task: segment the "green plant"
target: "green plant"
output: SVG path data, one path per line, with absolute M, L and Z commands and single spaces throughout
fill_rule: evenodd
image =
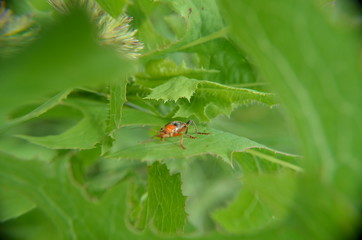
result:
M 255 1 L 173 0 L 150 1 L 92 0 L 50 1 L 58 12 L 42 1 L 28 1 L 22 7 L 9 3 L 16 14 L 30 16 L 37 20 L 38 32 L 30 44 L 0 59 L 1 86 L 0 91 L 0 204 L 0 233 L 10 239 L 223 239 L 330 239 L 353 238 L 360 220 L 361 170 L 359 141 L 361 116 L 358 110 L 361 97 L 359 93 L 358 44 L 359 37 L 351 23 L 351 18 L 319 1 L 283 0 L 276 2 Z M 164 142 L 156 140 L 141 144 L 167 123 L 175 119 L 183 121 L 194 120 L 200 129 L 212 134 L 184 140 L 185 151 L 178 144 L 179 138 L 169 138 Z M 294 137 L 287 135 L 286 122 L 290 122 L 295 130 Z M 292 155 L 272 148 L 291 150 Z M 259 119 L 257 125 L 245 118 Z M 249 127 L 244 129 L 240 119 Z M 279 110 L 287 112 L 286 118 Z

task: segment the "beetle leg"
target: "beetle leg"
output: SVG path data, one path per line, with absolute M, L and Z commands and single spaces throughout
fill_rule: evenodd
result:
M 208 135 L 211 133 L 200 132 L 196 132 L 195 134 Z
M 187 136 L 188 130 L 188 126 L 189 126 L 186 122 L 185 127 L 185 133 Z
M 180 147 L 184 149 L 185 150 L 187 149 L 183 146 L 182 142 L 183 144 L 183 135 L 180 135 Z
M 185 134 L 186 136 L 192 139 L 196 139 L 197 137 L 192 136 L 188 134 Z

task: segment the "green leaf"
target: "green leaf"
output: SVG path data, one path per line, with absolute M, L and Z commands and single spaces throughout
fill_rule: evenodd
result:
M 114 161 L 114 159 L 106 159 L 101 156 L 101 147 L 97 147 L 89 150 L 77 151 L 73 153 L 70 159 L 70 165 L 72 176 L 79 185 L 83 186 L 87 193 L 91 198 L 100 199 L 113 187 L 130 175 L 131 171 L 145 165 L 145 164 L 128 160 L 120 161 Z
M 41 137 L 37 137 L 21 135 L 19 137 L 26 140 L 39 145 L 54 149 L 87 149 L 94 148 L 96 144 L 100 142 L 105 133 L 105 129 L 106 109 L 104 104 L 98 102 L 86 100 L 82 100 L 68 100 L 67 103 L 70 106 L 80 110 L 83 114 L 83 119 L 77 124 L 73 127 L 58 135 L 53 135 Z
M 149 61 L 146 65 L 145 72 L 146 73 L 138 74 L 137 77 L 144 78 L 151 81 L 144 82 L 142 83 L 153 84 L 157 80 L 163 79 L 167 79 L 180 76 L 180 75 L 191 78 L 195 78 L 199 79 L 203 77 L 204 75 L 208 73 L 212 75 L 219 72 L 217 70 L 198 68 L 193 68 L 187 67 L 185 61 L 178 65 L 173 61 L 167 58 L 165 59 Z
M 68 96 L 72 90 L 66 90 L 61 92 L 49 99 L 38 107 L 32 111 L 22 116 L 12 120 L 9 123 L 10 125 L 17 124 L 30 120 L 30 119 L 38 117 L 64 101 Z
M 35 203 L 42 212 L 47 213 L 46 216 L 54 225 L 59 231 L 53 233 L 61 239 L 109 239 L 113 238 L 122 239 L 144 239 L 151 240 L 160 238 L 150 233 L 147 229 L 144 233 L 135 233 L 127 228 L 124 219 L 126 215 L 126 183 L 119 184 L 105 193 L 100 200 L 91 199 L 84 193 L 84 189 L 79 187 L 79 185 L 74 183 L 72 177 L 68 175 L 71 173 L 67 155 L 49 163 L 34 161 L 22 161 L 4 154 L 0 153 L 0 185 L 8 187 L 15 191 L 26 195 L 31 201 Z M 215 234 L 203 237 L 196 237 L 195 239 L 205 240 L 210 239 L 230 239 L 237 240 L 239 236 L 222 235 L 216 232 Z M 158 165 L 157 170 L 163 169 L 163 177 L 177 184 L 180 184 L 179 175 L 170 175 L 163 165 Z M 163 180 L 158 179 L 155 183 L 154 187 L 160 187 L 160 185 L 173 192 L 176 189 L 170 189 L 164 184 Z M 184 237 L 163 237 L 166 239 L 187 239 Z M 157 192 L 160 188 L 154 188 L 155 191 L 153 196 L 159 196 Z M 178 195 L 180 199 L 184 202 L 184 196 Z M 155 171 L 156 178 L 162 176 Z M 180 216 L 184 216 L 182 212 Z M 169 222 L 173 222 L 171 218 Z
M 291 174 L 290 169 L 286 168 L 281 165 L 268 161 L 268 157 L 275 155 L 278 159 L 282 159 L 286 162 L 291 161 L 293 157 L 274 153 L 263 150 L 264 153 L 258 152 L 255 154 L 254 150 L 247 150 L 246 153 L 236 154 L 235 159 L 241 167 L 243 174 L 242 182 L 243 186 L 240 192 L 234 201 L 229 204 L 226 208 L 222 208 L 214 212 L 212 215 L 216 222 L 229 232 L 236 233 L 254 233 L 272 225 L 278 224 L 284 220 L 289 212 L 293 197 L 295 193 L 297 175 Z M 266 158 L 260 158 L 259 154 L 263 155 L 266 154 Z M 249 154 L 254 152 L 254 155 Z
M 57 159 L 56 164 L 46 164 L 34 161 L 23 161 L 1 154 L 0 157 L 0 185 L 10 187 L 16 191 L 23 193 L 43 211 L 54 224 L 58 230 L 55 234 L 62 239 L 92 239 L 117 238 L 121 239 L 126 235 L 130 234 L 124 224 L 125 208 L 124 202 L 126 191 L 125 185 L 119 185 L 106 193 L 98 203 L 91 200 L 83 193 L 81 188 L 77 187 L 72 181 L 68 175 L 69 171 L 69 165 L 66 158 Z
M 186 0 L 176 1 L 165 0 L 162 2 L 167 2 L 173 9 L 176 12 L 185 19 L 186 25 L 186 32 L 182 39 L 173 47 L 182 46 L 185 48 L 185 44 L 192 44 L 192 41 L 196 41 L 200 39 L 200 37 L 209 35 L 215 32 L 219 31 L 224 27 L 223 22 L 215 1 L 213 0 L 209 0 L 201 2 L 199 1 Z
M 194 93 L 197 88 L 197 87 L 200 82 L 198 80 L 194 79 L 189 79 L 185 77 L 176 77 L 157 87 L 153 89 L 152 90 L 151 94 L 150 94 L 145 98 L 147 99 L 151 99 L 167 101 L 176 101 L 181 98 L 186 98 L 189 102 L 191 97 Z
M 34 203 L 20 193 L 15 191 L 10 188 L 8 188 L 5 186 L 0 185 L 1 198 L 0 199 L 0 222 L 3 222 L 9 220 L 13 218 L 16 218 L 30 211 L 36 207 Z
M 120 127 L 121 124 L 122 112 L 123 105 L 126 101 L 126 90 L 127 80 L 124 76 L 124 78 L 122 78 L 118 81 L 114 82 L 110 87 L 109 108 L 107 127 L 106 132 L 107 130 L 107 133 L 111 134 Z
M 113 141 L 113 136 L 114 132 L 119 128 L 121 124 L 122 112 L 123 105 L 126 101 L 126 90 L 127 80 L 125 76 L 118 81 L 112 82 L 110 85 L 110 91 L 108 111 L 106 131 L 105 135 L 106 135 L 102 145 L 102 154 L 108 151 Z
M 253 86 L 257 85 L 257 81 L 258 81 L 254 67 L 247 58 L 245 54 L 232 43 L 225 39 L 217 39 L 209 44 L 205 44 L 199 51 L 202 49 L 203 54 L 205 58 L 210 58 L 208 62 L 208 67 L 213 69 L 217 69 L 221 72 L 218 74 L 208 74 L 206 79 L 217 82 L 223 84 L 234 86 L 243 87 Z
M 165 25 L 164 19 L 161 16 L 171 13 L 170 9 L 164 7 L 164 5 L 157 2 L 149 1 L 138 0 L 134 0 L 132 4 L 127 5 L 127 15 L 134 18 L 132 22 L 134 27 L 138 30 L 137 33 L 137 37 L 144 45 L 144 51 L 149 51 L 155 49 L 157 49 L 168 41 L 156 28 Z
M 183 145 L 186 147 L 186 151 L 179 146 L 180 138 L 169 138 L 162 142 L 156 138 L 153 141 L 141 144 L 143 141 L 147 140 L 147 133 L 144 129 L 131 127 L 123 127 L 116 134 L 116 140 L 111 152 L 105 157 L 120 159 L 137 159 L 149 162 L 164 160 L 171 169 L 182 169 L 185 164 L 188 164 L 189 160 L 180 160 L 183 159 L 188 159 L 194 156 L 207 154 L 214 155 L 225 161 L 231 166 L 233 153 L 246 151 L 251 148 L 266 148 L 266 147 L 246 138 L 213 129 L 208 129 L 204 132 L 210 133 L 210 135 L 193 135 L 193 128 L 188 133 L 198 138 L 196 139 L 192 139 L 184 137 Z M 293 165 L 295 164 L 276 159 L 277 158 L 267 158 L 267 160 L 287 167 L 297 171 L 301 171 L 300 167 Z M 179 159 L 178 162 L 174 159 Z
M 165 165 L 158 162 L 156 162 L 148 167 L 148 175 L 147 198 L 146 206 L 141 216 L 137 216 L 137 221 L 142 221 L 135 223 L 139 229 L 143 229 L 147 226 L 164 234 L 177 233 L 183 232 L 184 227 L 186 220 L 185 204 L 186 198 L 182 193 L 181 188 L 181 179 L 179 174 L 170 175 L 169 171 Z
M 182 179 L 182 188 L 183 192 L 187 197 L 186 211 L 188 214 L 188 220 L 190 224 L 195 227 L 197 232 L 209 232 L 215 230 L 215 223 L 211 218 L 211 213 L 227 203 L 239 192 L 241 186 L 240 173 L 236 168 L 229 168 L 231 166 L 215 157 L 206 154 L 205 156 L 196 156 L 181 173 Z M 194 230 L 189 230 L 189 232 L 194 232 Z
M 358 145 L 362 134 L 359 124 L 362 118 L 360 111 L 361 94 L 359 93 L 360 79 L 359 59 L 360 37 L 358 33 L 344 18 L 334 15 L 332 20 L 332 10 L 322 12 L 319 5 L 315 1 L 297 0 L 292 1 L 266 2 L 248 0 L 246 1 L 222 1 L 225 10 L 224 15 L 230 22 L 233 41 L 247 51 L 265 79 L 273 84 L 293 119 L 301 140 L 301 147 L 305 160 L 306 174 L 301 178 L 298 192 L 290 219 L 278 229 L 264 234 L 265 239 L 288 239 L 292 238 L 334 239 L 353 238 L 360 216 L 357 216 L 360 208 L 360 185 L 362 181 L 360 171 L 361 167 L 361 149 Z
M 224 25 L 219 12 L 216 2 L 213 0 L 202 1 L 184 0 L 177 1 L 163 0 L 160 2 L 166 3 L 170 6 L 172 10 L 180 16 L 184 22 L 185 28 L 184 35 L 176 40 L 168 44 L 164 44 L 160 49 L 155 49 L 145 55 L 147 56 L 153 56 L 170 52 L 186 49 L 191 47 L 217 38 L 224 37 L 225 33 Z M 174 24 L 172 22 L 172 18 L 168 18 L 171 29 Z M 180 19 L 174 18 L 174 21 L 178 22 L 179 26 Z M 176 32 L 175 35 L 179 35 L 179 32 Z
M 244 88 L 237 88 L 225 86 L 220 84 L 203 80 L 190 79 L 185 77 L 176 77 L 157 87 L 151 90 L 151 94 L 146 97 L 146 99 L 151 99 L 167 101 L 171 100 L 176 101 L 180 99 L 179 103 L 180 109 L 175 113 L 174 117 L 190 118 L 193 114 L 202 121 L 207 121 L 211 118 L 213 118 L 220 114 L 230 115 L 233 109 L 239 105 L 244 104 L 249 104 L 255 102 L 260 102 L 272 106 L 276 104 L 272 94 L 260 92 Z
M 209 126 L 216 129 L 228 132 L 251 139 L 264 145 L 274 149 L 278 149 L 279 151 L 291 153 L 297 153 L 296 144 L 299 138 L 292 132 L 291 128 L 290 121 L 285 114 L 285 108 L 281 105 L 271 108 L 261 105 L 246 105 L 238 108 L 233 111 L 230 117 L 224 116 L 219 116 L 210 122 Z
M 108 79 L 114 79 L 128 72 L 128 61 L 122 60 L 114 53 L 109 52 L 98 46 L 94 39 L 90 24 L 85 14 L 78 12 L 74 12 L 62 17 L 51 26 L 45 29 L 31 45 L 12 59 L 0 60 L 0 71 L 2 82 L 2 86 L 0 90 L 0 121 L 3 121 L 9 111 L 38 97 L 82 85 L 86 85 L 91 86 L 98 83 L 101 83 Z
M 214 1 L 183 0 L 175 1 L 134 1 L 127 6 L 135 13 L 141 12 L 143 30 L 142 37 L 149 40 L 148 56 L 153 59 L 166 57 L 178 64 L 185 62 L 189 69 L 216 68 L 220 73 L 200 78 L 179 68 L 179 74 L 192 79 L 176 90 L 170 87 L 155 93 L 163 101 L 142 100 L 150 91 L 143 87 L 164 88 L 168 77 L 137 79 L 129 83 L 127 108 L 116 110 L 122 101 L 115 98 L 112 113 L 104 103 L 87 100 L 81 104 L 67 100 L 65 104 L 70 106 L 66 120 L 58 116 L 64 113 L 60 105 L 40 118 L 1 132 L 0 148 L 12 156 L 0 153 L 0 185 L 24 196 L 37 206 L 36 212 L 42 214 L 41 228 L 53 224 L 59 231 L 46 235 L 64 239 L 160 239 L 147 228 L 141 234 L 130 231 L 125 220 L 130 211 L 126 195 L 127 185 L 116 181 L 132 182 L 135 176 L 146 176 L 145 163 L 163 161 L 158 170 L 164 174 L 154 174 L 156 181 L 152 193 L 158 204 L 174 204 L 166 199 L 155 198 L 163 195 L 158 192 L 166 180 L 173 179 L 181 187 L 178 175 L 169 175 L 179 171 L 184 181 L 205 188 L 205 196 L 183 192 L 190 199 L 198 197 L 202 210 L 193 212 L 185 228 L 186 233 L 206 230 L 207 234 L 189 234 L 163 237 L 167 239 L 264 239 L 296 240 L 313 239 L 353 239 L 360 220 L 361 192 L 361 116 L 360 71 L 359 67 L 360 35 L 338 15 L 330 14 L 334 10 L 324 6 L 321 12 L 320 1 L 304 0 L 256 1 L 219 1 L 223 15 L 222 19 Z M 4 84 L 0 90 L 0 125 L 14 109 L 18 113 L 35 100 L 84 84 L 103 88 L 105 83 L 126 73 L 129 68 L 121 62 L 111 61 L 112 56 L 87 41 L 93 34 L 84 35 L 82 21 L 76 20 L 62 27 L 72 32 L 59 31 L 51 42 L 51 47 L 38 43 L 14 58 L 0 62 L 0 78 Z M 239 104 L 244 104 L 244 97 L 249 93 L 227 85 L 247 82 L 249 68 L 243 65 L 244 55 L 235 46 L 248 53 L 247 57 L 257 70 L 251 83 L 260 76 L 271 84 L 287 107 L 298 133 L 299 147 L 303 154 L 303 174 L 295 157 L 269 150 L 265 146 L 235 135 L 199 126 L 199 130 L 210 132 L 208 136 L 200 135 L 198 139 L 184 138 L 185 151 L 179 147 L 180 138 L 167 138 L 164 143 L 157 139 L 141 144 L 150 137 L 149 126 L 158 126 L 157 130 L 177 115 L 191 119 L 205 121 L 221 113 L 228 114 Z M 75 150 L 47 151 L 28 142 L 13 141 L 10 134 L 29 133 L 39 136 L 52 131 L 46 123 L 56 115 L 56 131 L 73 122 L 78 112 L 71 112 L 73 108 L 80 109 L 89 124 L 81 126 L 63 141 L 78 148 L 85 143 L 89 146 L 105 141 L 104 137 L 117 127 L 121 118 L 123 127 L 114 133 L 115 141 L 111 154 L 120 154 L 104 161 L 99 155 L 100 146 L 90 151 Z M 231 172 L 229 181 L 206 181 L 200 185 L 198 176 L 185 180 L 184 170 L 193 167 L 200 155 L 205 162 L 196 173 L 207 174 L 220 170 L 221 163 Z M 8 238 L 21 239 L 42 239 L 19 227 L 18 220 L 34 223 L 33 211 L 14 221 L 7 221 L 5 234 L 13 232 Z M 174 225 L 156 225 L 156 220 L 165 213 L 153 208 L 146 210 L 154 215 L 151 221 L 143 214 L 139 226 L 145 226 L 142 221 L 159 231 L 165 226 L 167 231 Z M 223 49 L 224 45 L 217 46 L 215 38 L 223 38 L 226 33 L 223 18 L 231 24 L 229 40 L 232 46 Z M 273 95 L 261 96 L 252 91 L 252 101 L 260 99 L 269 105 L 274 105 Z M 106 175 L 105 166 L 113 170 L 109 175 L 121 177 L 109 181 L 98 177 Z M 90 179 L 99 199 L 87 196 Z M 210 214 L 221 231 L 213 233 L 214 223 L 205 224 Z M 233 200 L 219 197 L 232 191 L 239 195 Z M 237 134 L 239 125 L 227 126 L 230 132 Z M 113 113 L 111 121 L 107 126 L 107 114 Z M 207 46 L 213 46 L 210 50 L 214 56 L 207 55 Z M 172 218 L 165 217 L 161 222 L 172 222 Z M 141 167 L 136 169 L 128 164 L 133 162 Z M 247 206 L 249 200 L 254 203 L 254 208 Z M 198 221 L 198 213 L 203 214 L 203 220 Z M 211 80 L 225 85 L 195 79 Z M 177 192 L 183 201 L 178 206 L 184 204 L 184 197 Z M 52 146 L 66 146 L 58 142 Z M 245 67 L 246 72 L 240 71 L 239 67 Z M 259 139 L 251 134 L 251 140 Z M 77 47 L 72 48 L 73 39 Z M 216 206 L 220 209 L 212 214 Z M 140 208 L 135 213 L 143 213 Z
M 57 153 L 55 150 L 50 149 L 37 145 L 30 143 L 27 141 L 18 138 L 13 136 L 5 135 L 7 136 L 2 136 L 0 139 L 0 151 L 1 151 L 17 158 L 25 160 L 30 160 L 37 159 L 38 161 L 42 161 L 47 162 L 53 160 Z M 21 149 L 21 151 L 18 150 Z
M 91 199 L 85 194 L 83 189 L 73 182 L 71 176 L 69 176 L 70 168 L 67 155 L 58 159 L 52 163 L 43 163 L 35 161 L 23 161 L 0 153 L 0 186 L 7 186 L 15 191 L 23 193 L 32 201 L 36 204 L 41 211 L 45 213 L 49 221 L 53 222 L 58 231 L 53 233 L 61 239 L 77 239 L 81 240 L 92 239 L 118 239 L 155 240 L 160 238 L 147 230 L 142 233 L 135 233 L 129 229 L 124 220 L 127 212 L 126 205 L 127 186 L 126 183 L 120 183 L 107 191 L 100 200 Z M 169 175 L 167 170 L 161 165 L 157 170 L 163 170 L 162 175 L 156 176 L 154 187 L 162 186 L 170 193 L 178 192 L 177 205 L 183 205 L 185 199 L 180 193 L 180 179 L 179 175 Z M 185 216 L 182 212 L 178 217 L 178 222 L 172 223 L 172 219 L 169 219 L 170 227 L 178 227 Z M 162 176 L 169 180 L 175 188 L 168 188 L 161 179 L 156 178 Z M 160 189 L 154 189 L 156 192 L 150 194 L 156 197 Z M 184 239 L 180 237 L 176 239 Z
M 122 12 L 125 5 L 127 1 L 125 0 L 96 0 L 103 9 L 109 13 L 112 17 L 117 18 Z
M 123 108 L 122 119 L 122 126 L 159 126 L 165 123 L 165 120 L 145 112 L 141 111 L 131 108 Z

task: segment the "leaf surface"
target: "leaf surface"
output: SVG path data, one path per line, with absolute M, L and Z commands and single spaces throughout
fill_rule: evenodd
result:
M 176 77 L 159 86 L 153 89 L 150 95 L 147 96 L 146 99 L 151 99 L 167 101 L 176 101 L 181 98 L 186 98 L 189 102 L 191 97 L 194 93 L 197 88 L 198 84 L 200 83 L 199 81 L 195 79 L 191 79 L 184 77 Z
M 62 102 L 64 100 L 65 100 L 72 90 L 65 90 L 61 92 L 49 99 L 38 107 L 32 111 L 28 113 L 27 114 L 12 120 L 11 121 L 9 124 L 15 124 L 22 123 L 22 122 L 30 120 L 30 119 L 38 117 L 51 109 Z
M 121 124 L 122 112 L 123 105 L 126 101 L 126 90 L 127 80 L 124 76 L 120 80 L 112 82 L 109 87 L 110 88 L 110 92 L 107 119 L 105 137 L 102 144 L 102 152 L 103 154 L 109 150 L 113 141 L 114 135 L 113 137 L 114 132 L 119 128 Z
M 68 176 L 69 170 L 69 166 L 66 159 L 58 159 L 57 164 L 46 164 L 34 161 L 23 161 L 1 154 L 0 159 L 1 172 L 0 185 L 2 186 L 6 185 L 17 191 L 20 191 L 25 194 L 43 211 L 47 213 L 47 217 L 53 222 L 59 231 L 55 234 L 60 235 L 60 239 L 96 239 L 113 238 L 116 236 L 120 239 L 130 239 L 123 235 L 128 232 L 123 219 L 125 212 L 124 204 L 119 204 L 125 199 L 126 189 L 124 185 L 119 185 L 105 195 L 100 202 L 93 202 L 83 193 L 81 188 L 75 186 Z M 108 219 L 106 225 L 104 219 Z
M 136 76 L 142 78 L 149 80 L 153 80 L 147 82 L 149 85 L 154 84 L 150 87 L 155 87 L 154 82 L 158 80 L 163 79 L 162 80 L 180 76 L 181 75 L 186 77 L 191 78 L 201 79 L 203 75 L 208 74 L 212 75 L 218 73 L 218 71 L 213 69 L 195 68 L 191 68 L 187 66 L 185 61 L 178 65 L 170 59 L 166 58 L 167 59 L 149 61 L 146 65 L 145 72 Z M 144 81 L 141 83 L 146 84 L 146 82 Z
M 167 0 L 160 1 L 168 4 L 172 10 L 178 14 L 184 22 L 184 26 L 185 30 L 183 36 L 178 36 L 177 40 L 171 42 L 146 54 L 146 56 L 151 55 L 163 54 L 169 52 L 176 51 L 179 49 L 185 49 L 219 37 L 224 37 L 223 23 L 215 0 L 209 0 L 201 2 L 190 0 L 173 1 Z M 179 22 L 180 20 L 175 18 L 175 21 Z
M 189 118 L 193 115 L 197 117 L 202 121 L 207 121 L 211 118 L 215 117 L 220 114 L 224 114 L 229 115 L 236 106 L 243 104 L 249 104 L 255 102 L 263 103 L 272 106 L 276 104 L 273 94 L 261 92 L 249 89 L 231 87 L 208 81 L 192 79 L 184 77 L 176 77 L 157 87 L 152 89 L 151 93 L 145 98 L 166 101 L 176 101 L 180 99 L 178 111 L 173 115 L 176 117 Z
M 127 213 L 126 204 L 127 187 L 125 183 L 121 183 L 109 190 L 99 201 L 90 199 L 79 186 L 74 183 L 69 175 L 69 165 L 67 159 L 61 158 L 51 164 L 47 164 L 35 161 L 25 161 L 14 158 L 4 154 L 0 153 L 0 185 L 10 187 L 15 190 L 23 193 L 27 195 L 29 199 L 35 203 L 41 211 L 48 213 L 47 218 L 53 222 L 58 231 L 53 233 L 61 239 L 89 240 L 102 239 L 111 239 L 115 238 L 123 240 L 131 239 L 138 240 L 155 240 L 160 238 L 147 230 L 142 233 L 136 233 L 130 230 L 125 222 L 125 217 Z M 222 235 L 217 233 L 209 236 L 194 238 L 202 240 L 215 240 L 219 239 L 236 240 L 240 238 L 227 235 Z M 163 236 L 163 238 L 176 240 L 189 239 L 181 236 L 173 236 L 171 237 Z
M 358 110 L 361 102 L 360 86 L 359 49 L 360 37 L 357 30 L 350 23 L 328 8 L 323 10 L 317 1 L 295 0 L 291 1 L 267 2 L 249 0 L 245 1 L 222 1 L 225 16 L 231 25 L 231 35 L 235 43 L 248 52 L 264 78 L 272 84 L 287 107 L 300 136 L 306 173 L 302 178 L 290 219 L 280 228 L 262 235 L 266 239 L 289 239 L 293 236 L 300 240 L 307 237 L 315 239 L 348 238 L 354 235 L 353 225 L 357 220 L 356 216 L 360 205 L 360 189 L 361 175 L 357 169 L 361 169 L 361 149 L 358 145 L 361 134 L 360 124 L 362 116 Z M 324 198 L 327 194 L 331 198 Z
M 80 110 L 83 114 L 83 119 L 79 122 L 73 127 L 58 135 L 54 135 L 39 137 L 20 135 L 18 136 L 21 138 L 36 144 L 47 147 L 53 149 L 89 149 L 95 147 L 96 144 L 100 142 L 105 133 L 105 129 L 106 109 L 104 104 L 93 101 L 85 100 L 73 100 L 68 102 L 68 104 L 73 107 Z
M 185 204 L 186 198 L 182 193 L 181 188 L 182 183 L 181 182 L 180 173 L 171 175 L 166 165 L 156 162 L 148 167 L 148 179 L 146 207 L 141 216 L 137 216 L 137 221 L 144 219 L 146 219 L 140 223 L 136 223 L 138 228 L 143 229 L 148 226 L 164 234 L 177 233 L 182 233 L 183 231 L 186 220 Z
M 265 154 L 270 157 L 274 155 L 278 159 L 284 159 L 285 162 L 292 160 L 290 156 L 274 153 L 259 149 L 260 152 L 252 154 L 254 150 L 251 150 L 235 155 L 236 160 L 240 166 L 243 173 L 242 184 L 243 186 L 236 198 L 226 207 L 218 210 L 212 213 L 213 219 L 229 232 L 238 233 L 253 233 L 265 228 L 279 223 L 285 219 L 289 211 L 296 188 L 297 175 L 291 174 L 290 169 L 286 168 L 281 165 L 268 161 L 264 158 L 260 158 L 259 154 Z
M 0 222 L 2 222 L 15 218 L 24 214 L 30 211 L 36 207 L 34 203 L 30 200 L 21 194 L 20 193 L 8 188 L 5 186 L 0 185 L 1 196 L 0 201 Z
M 233 165 L 232 160 L 232 156 L 237 152 L 241 152 L 246 151 L 251 148 L 255 148 L 257 152 L 261 149 L 265 149 L 266 147 L 249 139 L 234 135 L 229 133 L 209 128 L 205 130 L 211 135 L 201 135 L 193 134 L 193 129 L 188 130 L 190 134 L 198 138 L 196 139 L 184 138 L 183 144 L 186 148 L 186 151 L 179 146 L 180 137 L 168 138 L 162 143 L 158 138 L 146 143 L 141 143 L 147 139 L 146 131 L 141 128 L 129 127 L 124 127 L 117 132 L 115 142 L 111 152 L 106 156 L 110 158 L 121 159 L 137 159 L 143 161 L 151 162 L 163 160 L 172 171 L 182 169 L 189 161 L 181 159 L 188 159 L 195 156 L 208 154 L 216 156 L 230 165 Z M 266 160 L 280 164 L 297 171 L 301 171 L 296 162 L 291 163 L 276 159 L 270 158 Z M 271 153 L 276 151 L 271 150 Z M 205 129 L 198 129 L 200 131 Z

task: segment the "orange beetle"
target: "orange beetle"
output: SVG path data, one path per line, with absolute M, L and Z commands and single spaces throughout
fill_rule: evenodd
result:
M 183 145 L 183 137 L 184 135 L 193 139 L 197 138 L 188 134 L 188 129 L 190 124 L 193 124 L 195 130 L 195 134 L 199 134 L 208 135 L 210 133 L 198 132 L 197 127 L 193 120 L 190 120 L 186 123 L 179 121 L 173 121 L 165 125 L 158 134 L 152 137 L 143 143 L 144 143 L 148 142 L 157 137 L 160 137 L 163 142 L 165 138 L 171 137 L 175 137 L 180 136 L 180 147 L 184 149 L 185 150 L 186 149 Z

